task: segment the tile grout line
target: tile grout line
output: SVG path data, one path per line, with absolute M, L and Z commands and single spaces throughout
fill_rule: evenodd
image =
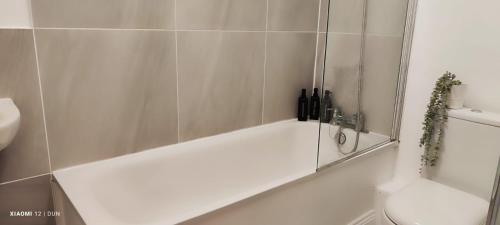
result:
M 173 32 L 177 31 L 182 32 L 219 32 L 236 33 L 240 32 L 257 33 L 262 33 L 266 32 L 275 33 L 316 33 L 316 31 L 314 30 L 258 30 L 235 30 L 213 29 L 153 29 L 155 28 L 149 29 L 143 29 L 133 28 L 129 29 L 115 28 L 63 28 L 38 27 L 34 27 L 32 28 L 24 28 L 26 29 L 49 30 L 78 30 L 101 31 L 152 31 L 150 32 L 159 31 L 164 31 Z
M 56 199 L 56 193 L 52 187 L 52 183 L 55 178 L 54 177 L 52 167 L 51 157 L 49 143 L 49 139 L 48 135 L 46 117 L 44 99 L 41 79 L 40 66 L 38 55 L 38 49 L 36 39 L 35 25 L 33 13 L 32 3 L 33 2 L 29 1 L 30 18 L 32 23 L 32 30 L 34 46 L 36 61 L 37 72 L 39 85 L 41 102 L 42 108 L 42 112 L 45 134 L 47 151 L 49 168 L 49 176 L 50 180 L 49 182 L 49 186 L 51 197 L 52 202 L 50 208 L 55 209 Z M 37 176 L 43 176 L 43 174 Z M 35 177 L 30 177 L 33 178 Z
M 265 103 L 265 95 L 267 71 L 267 61 L 268 35 L 269 6 L 269 0 L 266 0 L 266 25 L 264 37 L 264 52 L 263 79 L 262 96 L 262 100 L 261 119 L 261 124 L 264 124 Z
M 35 176 L 26 177 L 14 180 L 8 181 L 1 183 L 0 182 L 0 186 L 9 184 L 23 181 L 35 178 L 41 177 L 47 175 L 51 175 L 51 173 L 42 173 L 44 174 L 33 175 Z
M 25 27 L 21 26 L 17 27 L 13 26 L 11 27 L 0 27 L 0 30 L 31 30 L 34 28 L 32 27 Z
M 175 49 L 175 57 L 176 77 L 176 87 L 177 97 L 176 101 L 177 105 L 177 143 L 181 143 L 180 132 L 180 99 L 179 92 L 180 94 L 179 87 L 179 77 L 178 48 L 178 41 L 177 20 L 177 0 L 174 0 L 174 29 Z
M 395 34 L 391 34 L 375 33 L 368 33 L 367 31 L 366 36 L 387 37 L 388 38 L 403 38 L 403 36 Z M 323 34 L 327 34 L 325 33 L 336 35 L 348 35 L 357 36 L 361 36 L 361 33 L 345 32 L 341 32 L 335 31 L 327 32 L 321 31 L 318 33 Z
M 316 33 L 316 31 L 303 31 L 283 30 L 281 31 L 277 30 L 276 31 L 270 30 L 260 30 L 262 31 L 256 30 L 230 30 L 214 29 L 212 30 L 208 29 L 190 30 L 185 29 L 181 29 L 176 31 L 189 32 L 220 32 L 235 33 L 239 32 L 256 33 Z
M 33 27 L 34 29 L 41 30 L 80 30 L 99 31 L 175 31 L 175 29 L 171 29 L 155 28 L 113 28 L 109 27 L 105 28 L 93 27 Z
M 41 79 L 40 66 L 38 54 L 38 49 L 36 39 L 36 35 L 34 23 L 34 19 L 32 7 L 30 2 L 29 6 L 30 8 L 30 17 L 33 28 L 32 29 L 33 40 L 35 56 L 37 70 L 37 74 L 39 86 L 40 95 L 42 110 L 43 121 L 44 125 L 45 137 L 47 152 L 49 169 L 49 173 L 52 174 L 52 167 L 49 141 L 47 127 L 44 98 Z
M 318 62 L 319 56 L 318 58 L 319 48 L 319 43 L 320 31 L 321 23 L 320 25 L 321 20 L 321 16 L 322 16 L 321 12 L 322 6 L 322 0 L 319 0 L 318 5 L 318 17 L 317 24 L 316 41 L 315 56 L 314 63 L 313 76 L 313 80 L 312 89 L 314 89 L 316 85 L 316 81 L 318 66 Z
M 3 29 L 20 29 L 51 30 L 77 30 L 100 31 L 139 31 L 162 32 L 162 31 L 169 32 L 212 32 L 235 33 L 241 33 L 245 32 L 252 33 L 305 33 L 317 33 L 324 34 L 327 32 L 316 30 L 234 30 L 212 29 L 154 29 L 156 28 L 146 29 L 132 28 L 128 29 L 124 28 L 80 28 L 57 28 L 43 27 L 21 28 L 0 28 Z M 367 32 L 366 35 L 371 36 L 395 38 L 402 38 L 402 35 L 395 34 L 371 33 Z M 361 35 L 360 33 L 331 31 L 327 33 L 342 35 Z

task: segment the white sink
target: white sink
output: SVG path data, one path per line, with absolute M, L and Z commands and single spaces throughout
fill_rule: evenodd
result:
M 19 128 L 20 122 L 20 113 L 18 109 L 14 103 L 11 98 L 2 98 L 0 101 L 0 151 L 4 149 L 11 143 L 15 136 Z

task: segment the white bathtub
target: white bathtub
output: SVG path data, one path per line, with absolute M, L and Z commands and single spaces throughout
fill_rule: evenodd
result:
M 316 169 L 318 138 L 318 123 L 310 122 L 285 121 L 210 137 L 115 158 L 65 169 L 54 172 L 56 179 L 87 225 L 127 225 L 131 224 L 154 225 L 176 224 L 207 213 L 266 191 L 314 173 Z M 321 149 L 321 156 L 325 158 L 321 164 L 338 158 L 334 144 L 332 149 Z M 362 140 L 366 142 L 377 140 L 376 135 L 364 134 Z

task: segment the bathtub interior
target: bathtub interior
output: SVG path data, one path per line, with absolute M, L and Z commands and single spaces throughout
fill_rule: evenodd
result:
M 212 208 L 240 195 L 243 190 L 251 192 L 281 180 L 286 180 L 301 174 L 309 174 L 314 172 L 314 165 L 315 155 L 313 151 L 303 151 L 316 141 L 313 135 L 304 136 L 301 131 L 302 123 L 295 126 L 288 124 L 283 127 L 269 127 L 260 134 L 250 132 L 246 135 L 230 135 L 228 141 L 223 143 L 216 141 L 204 143 L 205 151 L 197 151 L 199 143 L 186 144 L 184 153 L 147 158 L 145 163 L 125 163 L 121 165 L 113 172 L 99 176 L 99 186 L 93 187 L 96 198 L 100 200 L 100 204 L 114 216 L 130 223 L 139 223 L 157 221 L 162 217 L 173 217 L 177 215 L 188 214 L 194 208 L 201 206 Z M 131 206 L 131 208 L 119 207 L 128 202 L 148 202 L 152 204 Z M 140 212 L 140 218 L 129 212 Z M 170 178 L 159 184 L 155 181 Z M 129 179 L 133 179 L 135 184 L 129 185 Z
M 316 150 L 310 146 L 317 146 L 318 140 L 317 123 L 302 123 L 295 121 L 285 121 L 276 123 L 155 149 L 139 153 L 56 171 L 55 176 L 87 224 L 174 224 L 209 212 L 311 174 L 315 173 L 317 156 Z
M 390 141 L 390 137 L 386 135 L 381 134 L 374 132 L 364 132 L 360 133 L 359 142 L 355 151 L 349 154 L 344 154 L 353 150 L 356 144 L 356 133 L 354 130 L 345 128 L 341 131 L 346 135 L 346 142 L 343 144 L 339 144 L 336 135 L 339 130 L 339 126 L 334 125 L 327 123 L 320 123 L 320 139 L 318 153 L 318 168 L 321 168 L 325 166 L 333 163 L 341 159 L 348 157 L 353 154 Z

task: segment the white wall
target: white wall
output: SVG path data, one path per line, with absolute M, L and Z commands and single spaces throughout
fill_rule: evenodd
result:
M 407 179 L 415 178 L 418 174 L 421 152 L 418 146 L 424 113 L 436 79 L 447 70 L 457 74 L 459 78 L 468 85 L 466 101 L 467 106 L 500 113 L 500 1 L 496 0 L 420 0 L 417 14 L 405 103 L 401 136 L 401 141 L 396 173 L 398 178 Z
M 31 28 L 32 26 L 30 12 L 30 5 L 29 0 L 0 0 L 0 28 Z

